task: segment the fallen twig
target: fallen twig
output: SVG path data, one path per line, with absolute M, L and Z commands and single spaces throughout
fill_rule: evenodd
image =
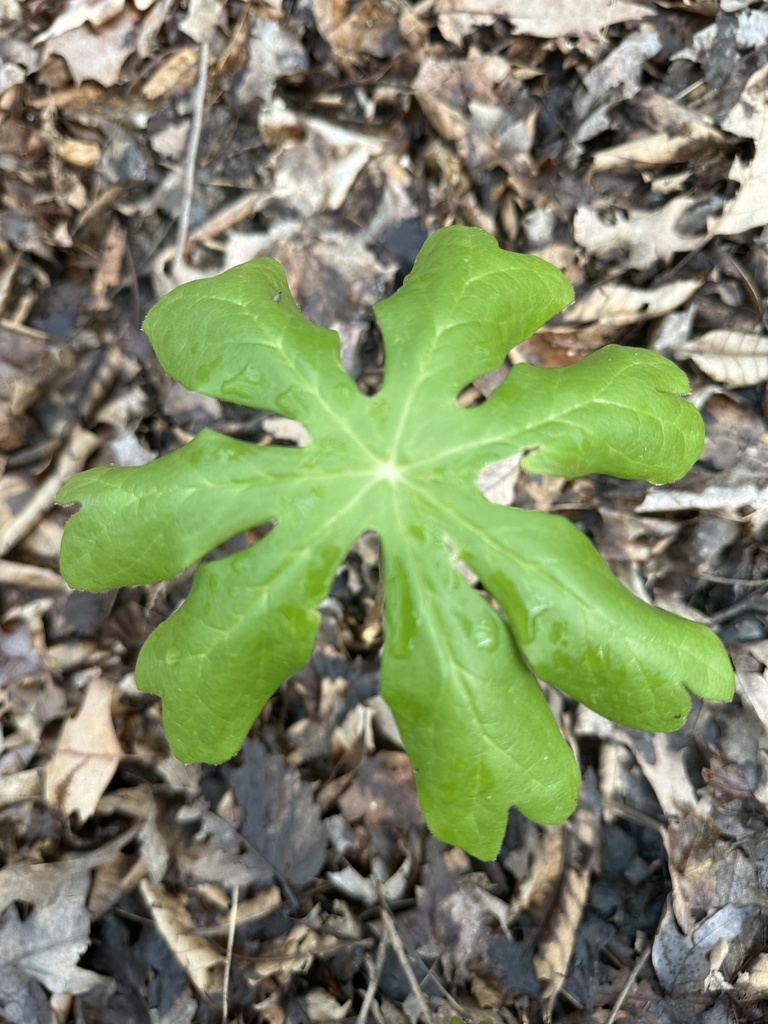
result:
M 172 266 L 172 275 L 177 276 L 182 266 L 188 238 L 198 152 L 201 136 L 206 94 L 209 45 L 206 40 L 200 43 L 198 78 L 194 98 L 193 114 L 188 148 L 184 169 L 182 202 L 179 220 L 176 250 Z

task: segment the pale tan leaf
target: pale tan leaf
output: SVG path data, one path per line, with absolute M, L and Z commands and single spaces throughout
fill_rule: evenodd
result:
M 183 32 L 198 43 L 211 42 L 213 37 L 215 28 L 221 14 L 224 0 L 189 0 L 187 14 L 180 23 L 180 27 Z
M 733 200 L 726 204 L 723 214 L 709 228 L 710 234 L 733 235 L 768 224 L 768 110 L 764 109 L 759 134 L 756 140 L 755 153 L 750 162 L 744 162 L 737 156 L 732 165 L 729 175 L 730 179 L 739 182 L 740 188 Z
M 565 36 L 599 37 L 610 25 L 647 18 L 649 9 L 643 4 L 627 0 L 583 0 L 579 4 L 568 0 L 549 0 L 544 4 L 535 4 L 528 0 L 437 0 L 434 6 L 440 32 L 450 41 L 460 45 L 463 37 L 473 30 L 475 26 L 492 24 L 499 17 L 511 22 L 515 34 L 554 39 Z
M 691 359 L 697 367 L 713 379 L 733 387 L 745 387 L 759 384 L 768 379 L 768 336 L 746 331 L 716 329 L 683 343 L 677 350 L 679 355 Z
M 631 211 L 626 215 L 619 213 L 613 223 L 604 220 L 595 210 L 588 206 L 582 206 L 577 209 L 573 223 L 575 240 L 591 254 L 604 259 L 625 251 L 626 257 L 618 261 L 622 267 L 638 269 L 650 269 L 660 261 L 667 263 L 675 253 L 688 252 L 701 243 L 701 238 L 679 233 L 677 229 L 678 220 L 697 202 L 692 198 L 680 196 L 672 199 L 663 206 L 653 211 Z
M 749 672 L 736 670 L 737 690 L 742 700 L 752 708 L 768 734 L 768 672 Z
M 101 147 L 96 143 L 70 139 L 55 139 L 51 141 L 57 154 L 66 162 L 75 167 L 88 168 L 93 167 L 99 161 L 101 154 Z
M 32 768 L 22 771 L 17 771 L 9 775 L 0 775 L 0 809 L 24 801 L 38 800 L 42 795 L 42 780 L 40 768 Z
M 763 129 L 766 87 L 768 87 L 768 62 L 751 75 L 743 89 L 738 101 L 721 123 L 723 128 L 727 131 L 743 138 L 758 139 Z
M 142 879 L 139 888 L 158 929 L 197 990 L 207 993 L 222 991 L 224 956 L 211 941 L 202 935 L 196 922 L 180 897 L 169 892 L 163 886 L 154 884 L 147 879 Z
M 575 101 L 575 108 L 579 117 L 583 117 L 605 97 L 614 102 L 634 97 L 640 89 L 644 63 L 661 52 L 663 45 L 659 34 L 653 26 L 646 22 L 619 42 L 605 57 L 584 75 L 583 82 L 586 93 Z
M 623 326 L 662 316 L 680 307 L 698 291 L 703 282 L 695 279 L 681 279 L 654 288 L 646 289 L 615 283 L 609 283 L 595 287 L 579 299 L 567 311 L 567 324 L 556 327 L 558 331 L 572 330 L 575 325 L 597 322 L 604 326 Z
M 123 64 L 136 49 L 135 26 L 140 15 L 133 8 L 126 8 L 121 14 L 96 31 L 85 25 L 48 40 L 44 47 L 44 58 L 54 54 L 60 55 L 67 63 L 73 80 L 78 86 L 87 80 L 95 81 L 108 88 L 118 83 Z
M 195 82 L 198 74 L 198 48 L 191 46 L 181 48 L 173 52 L 163 60 L 141 88 L 142 95 L 151 100 L 164 96 L 180 95 Z M 174 128 L 183 129 L 187 126 L 174 124 Z
M 47 29 L 36 36 L 33 41 L 33 45 L 39 45 L 49 39 L 57 37 L 82 26 L 87 23 L 96 28 L 118 16 L 123 10 L 125 6 L 125 0 L 70 0 Z
M 483 467 L 478 477 L 478 486 L 484 495 L 493 503 L 507 506 L 513 504 L 518 479 L 520 474 L 520 462 L 523 454 L 519 452 L 513 455 Z
M 684 130 L 656 132 L 637 137 L 595 153 L 591 165 L 596 172 L 629 167 L 634 168 L 663 166 L 693 159 L 708 151 L 716 150 L 722 145 L 723 135 L 717 129 L 703 122 L 690 122 Z
M 633 752 L 643 774 L 651 786 L 664 813 L 668 817 L 673 818 L 694 810 L 697 804 L 696 792 L 685 766 L 686 746 L 680 743 L 679 738 L 665 734 L 652 734 L 649 738 L 653 749 L 653 756 L 649 758 L 646 748 L 639 744 Z
M 92 816 L 100 799 L 112 778 L 122 755 L 122 750 L 114 730 L 111 714 L 112 684 L 96 674 L 90 682 L 82 705 L 77 715 L 64 724 L 55 754 L 46 769 L 45 792 L 47 803 L 66 815 L 77 813 L 84 821 Z
M 765 999 L 768 995 L 768 953 L 759 953 L 756 960 L 750 965 L 749 970 L 739 974 L 737 980 L 739 987 L 743 986 L 747 989 L 748 995 L 751 999 Z

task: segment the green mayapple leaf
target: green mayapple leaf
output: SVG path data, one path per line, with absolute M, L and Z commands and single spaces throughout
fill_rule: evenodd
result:
M 506 353 L 572 300 L 572 290 L 558 270 L 538 258 L 506 252 L 480 229 L 452 227 L 430 236 L 400 291 L 375 307 L 385 346 L 385 385 L 373 398 L 364 396 L 341 366 L 337 334 L 308 322 L 297 309 L 280 264 L 263 258 L 177 289 L 154 306 L 144 325 L 165 370 L 192 390 L 255 408 L 273 410 L 304 423 L 312 439 L 306 448 L 260 447 L 206 430 L 180 450 L 139 468 L 90 469 L 67 483 L 58 494 L 59 503 L 82 505 L 65 527 L 61 568 L 71 586 L 97 590 L 170 578 L 249 526 L 276 521 L 266 537 L 241 552 L 200 564 L 188 599 L 148 638 L 136 666 L 137 685 L 162 696 L 166 730 L 172 750 L 181 760 L 219 762 L 235 754 L 267 698 L 310 657 L 323 600 L 343 559 L 362 531 L 380 533 L 386 621 L 381 683 L 412 762 L 426 821 L 438 836 L 486 859 L 497 854 L 511 804 L 539 822 L 560 822 L 572 812 L 578 795 L 579 770 L 538 685 L 539 678 L 619 723 L 650 730 L 675 730 L 687 715 L 690 692 L 712 700 L 731 697 L 734 677 L 725 650 L 708 629 L 646 605 L 618 583 L 579 529 L 559 516 L 492 505 L 476 486 L 482 467 L 518 452 L 530 471 L 573 477 L 594 471 L 664 483 L 684 474 L 702 451 L 704 426 L 696 409 L 680 397 L 688 388 L 686 376 L 668 360 L 647 351 L 608 346 L 568 368 L 548 370 L 517 364 L 486 403 L 463 409 L 456 397 L 469 382 L 500 365 Z M 483 592 L 466 581 L 463 565 L 480 576 Z

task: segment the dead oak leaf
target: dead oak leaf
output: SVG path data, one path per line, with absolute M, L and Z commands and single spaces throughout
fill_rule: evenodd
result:
M 585 325 L 598 324 L 603 328 L 612 327 L 621 327 L 661 317 L 683 306 L 701 287 L 702 281 L 693 278 L 677 280 L 646 289 L 611 281 L 593 287 L 568 308 L 561 323 L 550 329 L 553 333 L 568 333 Z
M 526 0 L 436 0 L 434 8 L 440 33 L 449 41 L 457 45 L 477 27 L 491 25 L 499 18 L 512 22 L 514 34 L 554 39 L 566 36 L 599 37 L 613 24 L 648 18 L 648 9 L 646 5 L 628 0 L 583 0 L 579 4 L 567 0 L 550 0 L 545 4 L 536 4 Z
M 18 999 L 20 993 L 30 981 L 39 982 L 51 992 L 72 995 L 84 993 L 103 980 L 102 976 L 78 966 L 78 962 L 88 947 L 90 940 L 90 919 L 85 903 L 90 885 L 90 871 L 81 870 L 69 876 L 68 883 L 55 900 L 44 906 L 35 908 L 23 921 L 14 905 L 9 907 L 0 920 L 0 1009 Z
M 120 72 L 125 61 L 136 50 L 136 24 L 139 18 L 138 12 L 131 8 L 125 8 L 120 15 L 96 31 L 85 24 L 46 41 L 43 52 L 44 60 L 54 54 L 62 57 L 68 65 L 73 80 L 79 87 L 85 80 L 93 80 L 107 88 L 114 86 L 120 79 Z
M 615 258 L 620 254 L 627 254 L 617 262 L 623 267 L 642 270 L 651 269 L 660 261 L 667 264 L 675 253 L 688 252 L 702 243 L 699 237 L 681 234 L 677 228 L 678 222 L 695 203 L 694 199 L 681 196 L 673 199 L 654 211 L 628 211 L 627 216 L 617 215 L 613 223 L 605 221 L 597 211 L 588 206 L 579 207 L 574 216 L 573 226 L 575 241 L 590 254 L 603 259 Z
M 50 39 L 59 37 L 88 23 L 95 29 L 116 17 L 122 12 L 125 6 L 125 0 L 70 0 L 47 29 L 37 35 L 33 41 L 34 45 L 39 45 Z
M 113 776 L 122 755 L 122 749 L 115 733 L 111 715 L 112 685 L 97 675 L 91 680 L 83 703 L 77 715 L 64 724 L 56 751 L 46 770 L 45 793 L 48 804 L 66 815 L 77 813 L 83 822 L 92 816 L 100 799 Z
M 751 229 L 764 226 L 768 221 L 768 111 L 763 111 L 761 126 L 755 142 L 755 153 L 750 162 L 742 161 L 740 157 L 736 156 L 729 173 L 729 179 L 738 182 L 740 187 L 735 197 L 725 205 L 723 213 L 709 228 L 710 235 L 737 235 Z

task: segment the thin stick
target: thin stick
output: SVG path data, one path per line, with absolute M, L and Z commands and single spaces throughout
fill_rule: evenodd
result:
M 619 1011 L 636 980 L 651 951 L 652 944 L 650 941 L 646 947 L 638 958 L 606 1022 L 606 1024 L 614 1024 Z
M 411 966 L 406 950 L 398 933 L 393 918 L 383 900 L 380 905 L 382 921 L 389 940 L 398 959 L 416 1000 L 425 1024 L 430 1024 L 431 1018 L 430 1012 L 423 993 Z
M 83 469 L 90 455 L 100 446 L 100 438 L 79 425 L 75 424 L 64 447 L 60 452 L 51 471 L 30 499 L 14 518 L 0 528 L 0 557 L 4 557 L 22 540 L 28 535 L 50 510 L 54 503 L 55 496 L 61 485 L 77 471 Z
M 366 1024 L 373 1000 L 378 987 L 386 955 L 386 945 L 383 941 L 379 943 L 374 962 L 367 954 L 365 960 L 369 970 L 369 981 L 359 1013 L 355 1024 Z
M 183 178 L 183 191 L 175 255 L 172 266 L 172 276 L 177 277 L 181 269 L 188 238 L 198 152 L 201 136 L 206 94 L 209 44 L 206 40 L 200 43 L 198 77 L 195 92 L 193 114 Z
M 224 970 L 222 1005 L 222 1022 L 226 1024 L 228 1016 L 228 991 L 234 944 L 239 897 L 239 883 L 233 886 L 229 923 Z

